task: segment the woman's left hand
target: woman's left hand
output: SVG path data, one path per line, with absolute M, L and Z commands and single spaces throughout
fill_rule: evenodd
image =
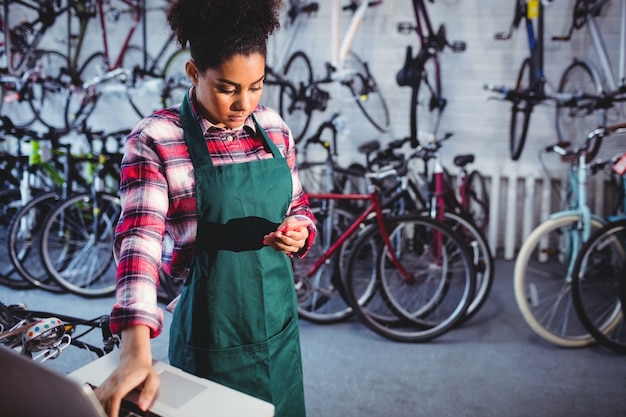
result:
M 291 216 L 292 217 L 287 217 L 277 229 L 277 230 L 266 235 L 263 240 L 264 244 L 274 248 L 275 250 L 287 253 L 297 253 L 305 246 L 309 233 L 308 228 L 310 221 Z

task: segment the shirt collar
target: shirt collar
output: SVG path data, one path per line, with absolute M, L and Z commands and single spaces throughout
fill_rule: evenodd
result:
M 203 134 L 206 134 L 209 130 L 230 131 L 236 132 L 242 130 L 240 129 L 245 129 L 248 134 L 253 137 L 257 135 L 255 123 L 250 115 L 246 118 L 244 123 L 241 127 L 233 129 L 228 129 L 219 127 L 213 123 L 202 116 L 197 110 L 196 100 L 195 95 L 195 86 L 191 86 L 189 91 L 189 95 L 191 99 L 191 107 L 193 112 L 196 116 Z

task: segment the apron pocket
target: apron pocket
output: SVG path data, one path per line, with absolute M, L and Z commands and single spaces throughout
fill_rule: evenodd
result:
M 188 344 L 188 359 L 186 363 L 189 369 L 185 370 L 201 377 L 206 378 L 272 403 L 274 395 L 280 394 L 282 389 L 289 389 L 302 378 L 297 321 L 292 317 L 280 332 L 265 341 L 245 345 L 214 349 L 196 347 Z M 277 390 L 277 383 L 281 387 Z

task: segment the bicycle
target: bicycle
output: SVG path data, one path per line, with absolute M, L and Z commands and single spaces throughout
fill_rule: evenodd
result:
M 307 193 L 313 207 L 321 207 L 318 228 L 319 235 L 306 258 L 294 261 L 294 271 L 299 308 L 305 312 L 304 316 L 314 321 L 330 323 L 346 319 L 354 310 L 369 328 L 381 335 L 399 341 L 424 341 L 442 334 L 455 324 L 466 311 L 473 293 L 475 274 L 468 249 L 446 225 L 423 216 L 411 214 L 398 215 L 384 208 L 382 202 L 384 183 L 387 179 L 398 177 L 395 169 L 387 169 L 380 172 L 364 174 L 371 186 L 369 194 Z M 435 285 L 435 293 L 423 294 L 421 300 L 409 300 L 396 291 L 405 284 L 417 284 L 413 279 L 429 271 L 405 270 L 406 265 L 416 268 L 414 255 L 427 264 L 430 254 L 435 258 L 433 262 L 452 263 L 440 266 L 445 270 L 454 263 L 464 278 L 451 276 L 450 287 L 445 283 L 446 271 L 440 276 L 424 277 L 422 290 L 426 293 L 428 284 Z M 341 215 L 340 203 L 359 201 L 366 204 L 358 214 Z M 370 260 L 370 272 L 362 271 L 363 266 L 355 258 Z M 447 303 L 436 299 L 441 293 L 436 288 L 447 293 Z M 403 240 L 405 231 L 411 235 L 407 242 Z M 344 267 L 339 265 L 346 256 L 348 260 Z M 400 277 L 394 276 L 392 270 L 400 271 Z M 438 257 L 444 253 L 451 256 L 444 259 Z M 379 311 L 384 303 L 387 312 Z M 431 264 L 433 271 L 441 269 Z M 410 253 L 417 246 L 417 253 Z M 364 285 L 364 278 L 370 285 Z
M 586 25 L 596 56 L 595 63 L 589 60 L 577 58 L 563 71 L 559 84 L 558 93 L 583 93 L 599 95 L 605 94 L 626 93 L 626 78 L 624 72 L 626 68 L 626 41 L 623 35 L 626 30 L 626 1 L 620 0 L 620 31 L 622 35 L 619 39 L 618 72 L 614 75 L 602 32 L 597 20 L 609 0 L 577 0 L 574 6 L 572 24 L 567 35 L 554 38 L 560 40 L 568 40 L 572 37 L 573 31 L 581 28 Z M 580 134 L 622 119 L 626 116 L 626 110 L 615 101 L 611 105 L 598 108 L 574 107 L 562 105 L 558 105 L 556 109 L 556 125 L 559 141 L 580 141 Z
M 279 112 L 291 129 L 294 139 L 298 143 L 302 140 L 309 126 L 312 114 L 315 110 L 324 111 L 330 98 L 330 94 L 319 87 L 323 84 L 338 83 L 350 91 L 349 101 L 354 101 L 370 123 L 380 132 L 384 132 L 388 129 L 390 121 L 388 108 L 376 81 L 370 71 L 367 63 L 350 50 L 351 45 L 368 7 L 379 5 L 383 1 L 352 1 L 342 8 L 353 12 L 349 26 L 340 43 L 339 36 L 339 17 L 340 9 L 339 0 L 332 0 L 331 45 L 331 60 L 325 63 L 326 73 L 323 78 L 314 79 L 310 59 L 303 51 L 296 51 L 291 55 L 280 74 L 270 68 L 266 69 L 266 85 L 279 85 Z
M 2 101 L 0 103 L 2 114 L 10 117 L 17 127 L 26 127 L 38 120 L 48 127 L 61 127 L 62 111 L 66 98 L 58 83 L 67 75 L 68 57 L 59 51 L 39 49 L 42 38 L 55 23 L 61 15 L 73 12 L 83 17 L 83 1 L 68 1 L 66 6 L 56 1 L 4 1 L 0 21 L 4 37 L 0 53 L 2 71 L 0 75 L 0 82 Z M 33 20 L 21 22 L 14 27 L 10 27 L 10 5 L 21 6 L 37 16 Z
M 457 178 L 459 185 L 455 187 L 452 177 L 442 164 L 439 152 L 443 142 L 453 136 L 448 132 L 440 139 L 433 138 L 425 145 L 419 144 L 414 152 L 407 157 L 408 162 L 415 159 L 423 160 L 423 169 L 416 176 L 410 176 L 408 181 L 407 196 L 411 198 L 420 212 L 440 222 L 444 222 L 463 239 L 470 251 L 476 272 L 476 292 L 462 322 L 467 321 L 476 314 L 485 303 L 493 285 L 495 271 L 493 255 L 485 237 L 486 230 L 489 223 L 489 200 L 485 179 L 478 170 L 473 170 L 468 174 L 467 165 L 474 161 L 474 154 L 455 155 L 453 162 L 460 169 Z M 412 142 L 411 138 L 407 138 L 393 145 L 398 148 L 408 141 Z M 434 163 L 432 171 L 428 169 L 431 159 Z
M 626 188 L 626 154 L 613 161 L 613 170 L 619 177 L 621 181 L 621 210 L 617 215 L 609 217 L 610 222 L 606 225 L 592 234 L 578 253 L 572 273 L 572 293 L 574 306 L 580 320 L 587 331 L 602 345 L 620 353 L 626 353 L 626 329 L 624 325 L 624 318 L 626 311 L 626 200 L 624 192 Z
M 129 131 L 121 131 L 109 133 L 96 132 L 85 129 L 82 133 L 87 141 L 93 148 L 96 143 L 101 143 L 102 153 L 94 155 L 93 150 L 85 155 L 73 155 L 70 151 L 71 145 L 58 145 L 65 149 L 64 170 L 64 182 L 61 188 L 35 196 L 21 207 L 13 217 L 9 225 L 7 238 L 9 258 L 15 268 L 24 279 L 36 287 L 56 292 L 68 290 L 48 274 L 40 258 L 40 231 L 48 214 L 59 204 L 66 200 L 73 194 L 89 189 L 89 185 L 82 180 L 79 166 L 87 171 L 89 177 L 95 173 L 108 181 L 106 188 L 109 192 L 116 192 L 118 187 L 120 171 L 119 167 L 122 155 L 119 151 L 110 153 L 103 144 L 114 140 L 117 149 L 121 148 L 121 142 L 127 135 Z
M 120 339 L 111 333 L 109 326 L 109 315 L 104 315 L 90 319 L 86 319 L 49 312 L 30 310 L 23 304 L 5 305 L 0 302 L 0 343 L 8 348 L 16 351 L 34 360 L 45 361 L 56 358 L 70 345 L 89 351 L 100 357 L 111 352 L 120 345 Z M 96 329 L 100 330 L 102 334 L 102 346 L 97 346 L 82 340 L 85 336 Z
M 526 29 L 530 56 L 523 60 L 514 87 L 510 89 L 487 87 L 490 89 L 505 91 L 504 99 L 512 102 L 509 135 L 509 152 L 512 160 L 518 160 L 522 153 L 528 132 L 530 117 L 535 106 L 540 104 L 547 100 L 546 87 L 547 82 L 544 72 L 544 7 L 550 4 L 552 0 L 515 0 L 514 17 L 508 33 L 496 33 L 495 40 L 507 40 L 511 38 L 514 30 L 518 28 L 522 20 L 524 20 Z M 517 94 L 508 94 L 512 92 Z
M 63 152 L 54 151 L 51 142 L 57 142 L 64 133 L 51 130 L 45 133 L 41 133 L 25 128 L 16 127 L 8 117 L 2 116 L 0 130 L 16 140 L 17 155 L 15 155 L 16 165 L 7 175 L 15 175 L 19 187 L 6 189 L 0 193 L 0 222 L 1 230 L 7 233 L 12 220 L 18 211 L 34 197 L 53 189 L 60 188 L 64 182 L 64 162 L 60 159 L 65 156 Z M 18 272 L 10 262 L 0 276 L 0 283 L 11 287 L 24 288 L 32 286 Z M 29 142 L 29 153 L 25 154 L 23 150 L 24 142 Z M 80 175 L 76 177 L 82 179 L 76 182 L 82 185 L 87 184 Z M 9 260 L 9 256 L 4 256 L 3 259 Z
M 179 90 L 186 90 L 191 84 L 184 73 L 184 62 L 189 59 L 189 50 L 177 48 L 166 60 L 161 72 L 161 61 L 173 44 L 174 34 L 170 35 L 159 49 L 155 59 L 147 53 L 147 33 L 145 0 L 121 0 L 115 1 L 91 0 L 96 8 L 100 29 L 103 50 L 94 53 L 85 60 L 79 69 L 77 78 L 65 87 L 71 91 L 65 109 L 65 121 L 69 127 L 81 126 L 93 112 L 102 93 L 121 93 L 128 101 L 138 116 L 143 117 L 157 109 L 182 102 Z M 124 40 L 116 56 L 113 56 L 109 48 L 109 30 L 107 24 L 107 17 L 118 23 L 120 18 L 125 15 L 130 16 L 131 21 L 125 34 Z M 131 39 L 140 25 L 142 29 L 142 46 L 131 45 Z M 83 39 L 87 28 L 81 26 L 78 38 Z M 75 62 L 82 52 L 78 46 L 75 52 Z
M 583 347 L 594 342 L 593 336 L 583 327 L 573 306 L 571 293 L 572 273 L 576 256 L 593 231 L 602 227 L 607 221 L 602 217 L 592 214 L 587 202 L 587 187 L 588 177 L 596 171 L 596 166 L 603 167 L 605 162 L 590 163 L 585 153 L 593 147 L 592 141 L 626 129 L 626 125 L 618 124 L 594 130 L 588 134 L 585 144 L 569 151 L 558 145 L 546 147 L 545 152 L 555 152 L 571 161 L 567 206 L 564 210 L 552 213 L 549 218 L 537 226 L 528 237 L 518 252 L 514 272 L 514 289 L 516 302 L 524 319 L 532 330 L 545 340 L 562 347 Z
M 114 156 L 104 154 L 94 158 L 102 163 L 95 174 L 89 191 L 73 195 L 56 205 L 43 221 L 41 225 L 39 250 L 44 267 L 50 276 L 66 289 L 74 293 L 87 297 L 107 296 L 114 293 L 116 284 L 113 251 L 114 231 L 121 212 L 121 203 L 118 195 L 103 191 L 103 183 L 107 161 Z
M 415 23 L 405 22 L 398 23 L 397 29 L 399 33 L 404 34 L 416 33 L 420 43 L 420 48 L 414 57 L 412 46 L 407 46 L 405 62 L 402 68 L 396 73 L 396 81 L 399 86 L 410 86 L 412 90 L 410 102 L 410 135 L 413 147 L 417 146 L 418 130 L 437 136 L 442 115 L 447 103 L 442 94 L 442 76 L 439 56 L 446 46 L 454 52 L 463 52 L 466 48 L 465 42 L 461 41 L 448 42 L 445 24 L 441 24 L 435 34 L 424 0 L 412 0 L 415 19 Z

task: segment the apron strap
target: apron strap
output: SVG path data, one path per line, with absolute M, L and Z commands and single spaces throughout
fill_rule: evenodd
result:
M 191 108 L 189 94 L 188 90 L 180 106 L 180 117 L 186 143 L 189 148 L 193 166 L 196 167 L 207 165 L 213 166 L 212 160 L 205 141 L 203 133 L 197 120 Z
M 180 115 L 181 123 L 183 128 L 185 141 L 190 150 L 190 154 L 194 166 L 213 165 L 210 153 L 206 144 L 203 133 L 197 120 L 191 108 L 191 104 L 188 90 L 180 106 Z M 283 157 L 275 144 L 268 136 L 264 129 L 262 129 L 255 116 L 251 114 L 253 120 L 255 124 L 257 131 L 261 133 L 266 145 L 271 152 L 274 158 Z

